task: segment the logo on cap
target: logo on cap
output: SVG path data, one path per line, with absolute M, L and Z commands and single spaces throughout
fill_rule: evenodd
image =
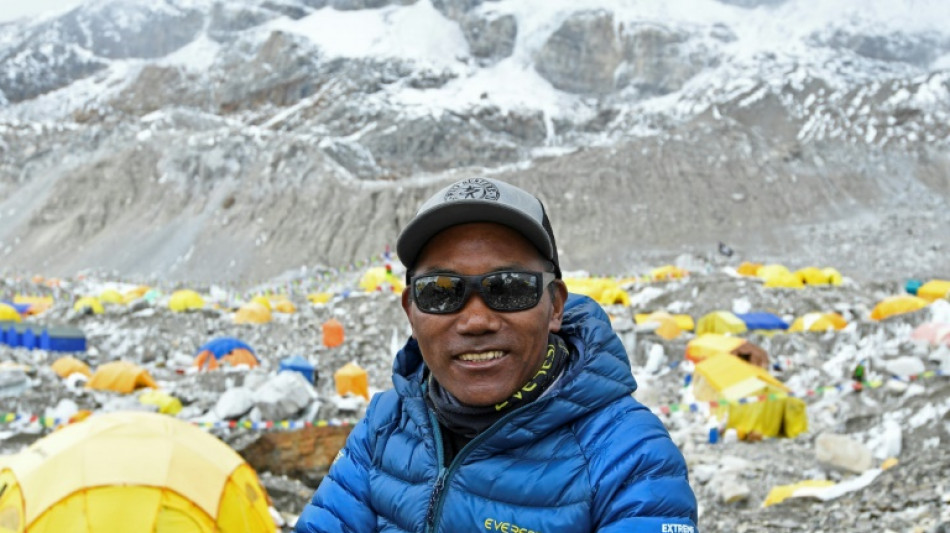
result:
M 483 178 L 470 178 L 461 181 L 453 185 L 446 193 L 444 199 L 446 201 L 469 200 L 491 200 L 496 201 L 500 198 L 500 193 L 497 187 L 489 181 Z

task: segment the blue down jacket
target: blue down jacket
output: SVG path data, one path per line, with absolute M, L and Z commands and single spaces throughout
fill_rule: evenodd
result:
M 449 467 L 443 467 L 441 437 L 437 422 L 424 400 L 422 382 L 424 364 L 414 339 L 399 352 L 394 367 L 394 389 L 375 395 L 363 420 L 352 431 L 345 446 L 296 524 L 296 532 L 394 532 L 497 533 L 618 532 L 696 533 L 696 500 L 687 480 L 686 463 L 658 418 L 630 395 L 637 388 L 625 352 L 604 311 L 590 298 L 570 295 L 561 332 L 580 355 L 573 358 L 558 381 L 542 397 L 507 414 L 463 448 Z

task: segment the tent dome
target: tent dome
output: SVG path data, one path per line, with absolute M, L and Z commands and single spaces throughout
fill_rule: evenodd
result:
M 18 532 L 82 531 L 92 533 L 211 532 L 234 533 L 276 531 L 268 510 L 268 497 L 252 468 L 226 444 L 197 427 L 169 416 L 142 412 L 115 412 L 96 416 L 63 428 L 39 440 L 18 454 L 0 458 L 0 485 L 7 489 L 0 494 L 0 516 L 4 517 L 3 526 Z

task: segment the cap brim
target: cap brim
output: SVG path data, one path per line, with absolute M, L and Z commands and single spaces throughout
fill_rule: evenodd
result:
M 440 232 L 455 225 L 478 222 L 488 222 L 501 224 L 514 229 L 535 245 L 544 258 L 550 260 L 554 255 L 553 246 L 543 226 L 524 212 L 501 203 L 495 204 L 482 201 L 468 202 L 462 200 L 440 205 L 418 216 L 405 227 L 397 240 L 396 250 L 401 262 L 408 267 L 412 267 L 422 249 L 430 239 Z

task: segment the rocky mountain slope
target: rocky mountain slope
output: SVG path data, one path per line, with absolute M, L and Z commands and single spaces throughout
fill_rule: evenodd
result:
M 93 268 L 127 276 L 202 281 L 255 281 L 305 265 L 341 266 L 382 252 L 423 199 L 451 180 L 488 173 L 537 191 L 549 207 L 566 268 L 606 273 L 629 272 L 686 254 L 713 255 L 720 240 L 751 260 L 835 266 L 857 278 L 945 275 L 950 239 L 950 142 L 950 5 L 938 0 L 850 2 L 806 0 L 683 0 L 675 3 L 598 0 L 579 4 L 565 0 L 247 0 L 228 2 L 205 0 L 93 0 L 71 11 L 0 26 L 0 254 L 6 271 L 62 276 Z

